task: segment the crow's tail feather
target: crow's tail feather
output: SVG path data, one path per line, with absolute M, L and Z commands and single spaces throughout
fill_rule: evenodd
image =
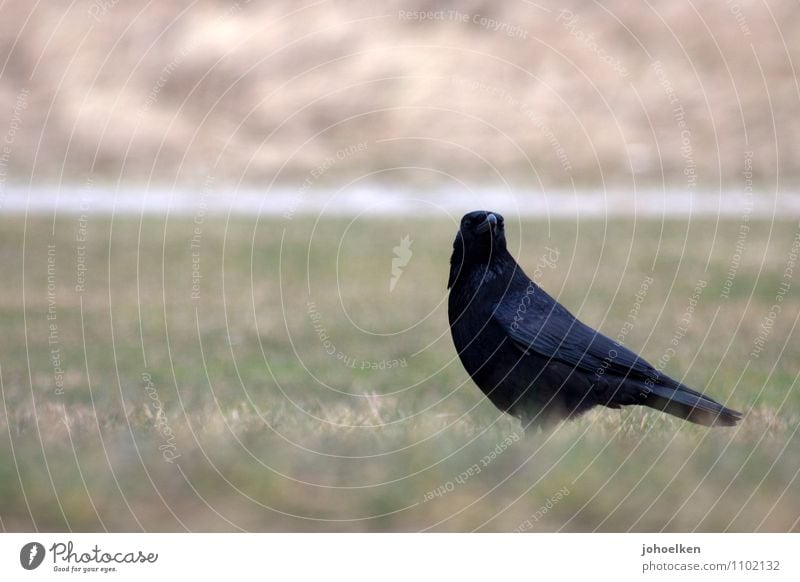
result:
M 673 415 L 697 424 L 708 426 L 734 426 L 741 420 L 742 414 L 726 407 L 708 397 L 681 385 L 675 388 L 658 385 L 648 387 L 650 392 L 641 403 L 647 406 Z

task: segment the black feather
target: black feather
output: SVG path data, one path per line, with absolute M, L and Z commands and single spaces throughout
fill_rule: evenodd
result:
M 658 371 L 639 355 L 581 322 L 526 275 L 507 250 L 502 215 L 478 210 L 464 216 L 454 244 L 448 286 L 450 292 L 448 309 L 453 339 L 461 361 L 475 382 L 497 407 L 521 419 L 525 425 L 546 423 L 578 415 L 597 405 L 613 408 L 635 404 L 648 406 L 696 423 L 711 426 L 733 426 L 743 416 Z

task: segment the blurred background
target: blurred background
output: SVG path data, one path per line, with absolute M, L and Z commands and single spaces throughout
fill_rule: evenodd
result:
M 190 1 L 87 0 L 38 3 L 9 0 L 0 7 L 0 251 L 5 284 L 0 292 L 0 526 L 3 530 L 216 531 L 792 531 L 800 529 L 797 260 L 800 252 L 799 140 L 800 130 L 800 9 L 795 1 L 528 2 Z M 584 321 L 621 341 L 673 376 L 748 414 L 740 428 L 709 431 L 641 410 L 597 411 L 550 434 L 524 438 L 517 423 L 493 409 L 460 366 L 448 334 L 446 282 L 450 247 L 462 213 L 479 207 L 505 212 L 510 247 L 526 271 Z
M 796 2 L 657 2 L 640 8 L 624 1 L 543 3 L 519 2 L 243 2 L 208 1 L 157 3 L 101 0 L 39 4 L 15 1 L 3 4 L 1 92 L 7 121 L 16 100 L 25 99 L 21 131 L 15 136 L 11 177 L 16 181 L 83 181 L 87 174 L 112 182 L 199 185 L 209 171 L 220 181 L 264 189 L 274 180 L 292 183 L 339 149 L 367 141 L 370 154 L 351 158 L 325 173 L 326 182 L 378 171 L 383 179 L 447 182 L 447 174 L 472 182 L 498 184 L 499 173 L 513 186 L 654 186 L 686 187 L 688 167 L 704 187 L 740 189 L 744 150 L 754 153 L 753 178 L 769 189 L 796 184 L 800 121 L 795 60 L 800 46 Z M 420 166 L 438 171 L 410 175 L 389 170 L 398 166 Z

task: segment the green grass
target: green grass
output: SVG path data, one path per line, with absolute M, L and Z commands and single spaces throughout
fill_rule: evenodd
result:
M 510 246 L 530 274 L 547 247 L 559 249 L 557 267 L 542 269 L 540 282 L 585 321 L 616 337 L 644 280 L 654 278 L 625 342 L 656 364 L 669 347 L 698 279 L 706 282 L 687 330 L 664 369 L 747 414 L 740 428 L 708 430 L 642 410 L 599 410 L 554 432 L 517 440 L 519 425 L 490 406 L 464 372 L 450 342 L 446 312 L 446 276 L 454 223 L 410 218 L 311 221 L 207 218 L 201 226 L 199 299 L 192 299 L 192 219 L 147 218 L 135 218 L 89 217 L 85 292 L 75 292 L 78 217 L 0 218 L 0 247 L 5 275 L 0 297 L 2 397 L 0 412 L 0 517 L 4 530 L 154 530 L 463 531 L 467 530 L 594 531 L 783 531 L 800 529 L 800 453 L 797 372 L 800 350 L 795 324 L 800 308 L 792 287 L 757 359 L 749 355 L 775 297 L 798 224 L 753 222 L 728 299 L 721 297 L 740 227 L 737 222 L 626 220 L 508 224 Z M 407 233 L 413 240 L 413 256 L 393 292 L 389 291 L 392 250 Z M 47 245 L 55 245 L 55 320 L 48 320 Z M 57 393 L 50 356 L 55 345 L 62 361 L 64 390 Z M 364 361 L 406 363 L 384 369 L 361 369 Z M 57 323 L 58 344 L 48 345 L 48 324 Z M 549 499 L 567 489 L 569 493 L 542 512 Z M 328 337 L 336 353 L 329 355 L 319 333 Z

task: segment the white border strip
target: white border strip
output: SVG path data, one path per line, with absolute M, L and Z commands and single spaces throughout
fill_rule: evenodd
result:
M 100 580 L 281 580 L 370 581 L 448 580 L 452 581 L 537 580 L 694 580 L 798 580 L 797 535 L 784 534 L 342 534 L 5 534 L 0 537 L 0 574 L 6 580 L 83 579 Z M 27 571 L 21 564 L 36 543 L 39 566 Z M 128 556 L 157 558 L 132 563 L 118 563 Z M 83 572 L 83 568 L 98 568 L 97 572 Z M 115 568 L 112 572 L 101 573 L 100 568 Z

